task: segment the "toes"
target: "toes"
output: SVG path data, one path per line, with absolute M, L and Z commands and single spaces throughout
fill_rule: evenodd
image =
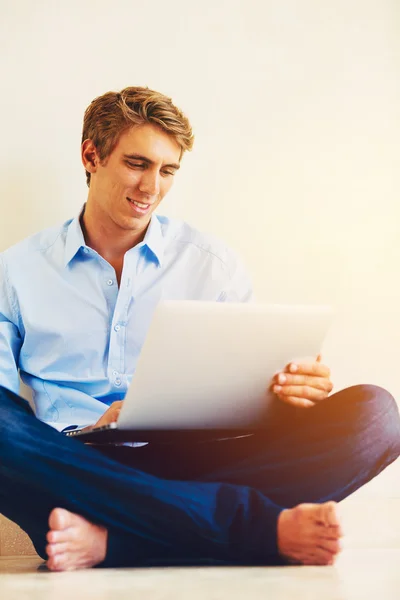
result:
M 71 523 L 71 521 L 74 515 L 65 509 L 60 508 L 56 508 L 51 511 L 49 518 L 49 528 L 55 530 L 61 530 L 67 528 Z
M 62 567 L 62 561 L 60 555 L 54 557 L 50 557 L 47 562 L 46 565 L 49 570 L 54 571 L 63 570 Z
M 82 539 L 80 539 L 80 532 L 74 528 L 70 528 L 60 531 L 47 531 L 46 537 L 48 545 L 60 547 L 61 546 L 65 547 L 69 551 L 75 551 L 76 547 L 82 545 Z
M 323 566 L 330 566 L 334 564 L 335 556 L 323 548 L 319 547 L 314 547 L 316 548 L 312 551 L 307 552 L 302 558 L 300 562 L 304 565 L 310 566 L 314 565 Z
M 78 560 L 73 553 L 66 552 L 58 554 L 49 558 L 46 564 L 49 570 L 56 571 L 65 571 L 74 570 L 79 568 Z
M 54 565 L 54 560 L 53 558 L 49 558 L 46 563 L 47 568 L 52 571 L 55 570 Z
M 340 525 L 337 513 L 337 506 L 336 502 L 331 501 L 326 503 L 321 506 L 324 507 L 325 521 L 326 526 L 335 527 L 340 527 Z
M 319 546 L 325 549 L 330 552 L 334 555 L 338 554 L 342 549 L 342 547 L 341 542 L 337 539 L 334 540 L 325 538 L 320 541 Z
M 316 555 L 319 561 L 319 562 L 315 564 L 331 565 L 334 562 L 336 555 L 324 547 L 318 545 Z
M 50 529 L 57 530 L 65 529 L 68 525 L 67 511 L 63 509 L 59 508 L 54 508 L 51 512 L 49 516 L 48 524 Z
M 82 569 L 89 568 L 93 566 L 98 563 L 86 561 L 88 560 L 83 559 L 80 553 L 72 552 L 66 552 L 64 553 L 55 555 L 50 557 L 47 562 L 47 568 L 51 571 L 77 571 L 78 569 Z
M 316 541 L 311 549 L 305 550 L 301 553 L 300 562 L 304 565 L 325 565 L 329 566 L 334 564 L 337 555 L 340 550 L 340 543 L 336 540 L 325 540 L 321 541 Z
M 319 505 L 319 507 L 316 516 L 316 520 L 318 524 L 322 525 L 329 530 L 330 537 L 336 538 L 344 536 L 342 530 L 339 520 L 337 512 L 337 503 L 332 501 Z
M 324 536 L 328 539 L 335 539 L 335 540 L 340 538 L 343 537 L 343 532 L 341 527 L 340 525 L 338 526 L 330 526 L 325 528 Z
M 314 556 L 304 560 L 301 564 L 305 566 L 332 566 L 334 563 L 334 558 L 326 559 L 322 558 L 318 556 Z
M 53 543 L 60 543 L 67 542 L 71 537 L 71 531 L 67 529 L 68 530 L 51 530 L 47 532 L 46 537 L 47 541 L 52 544 Z
M 74 540 L 80 534 L 76 525 L 81 525 L 81 517 L 61 508 L 57 508 L 52 510 L 49 517 L 49 524 L 50 530 L 47 534 L 46 538 L 49 543 L 60 543 Z
M 330 503 L 326 503 L 315 506 L 315 508 L 314 517 L 316 522 L 320 525 L 324 526 L 325 527 L 329 527 L 330 523 L 328 519 L 328 510 L 329 512 L 328 504 Z
M 68 544 L 66 543 L 51 543 L 46 546 L 46 552 L 49 557 L 53 557 L 57 555 L 58 554 L 62 554 L 67 552 L 68 550 Z

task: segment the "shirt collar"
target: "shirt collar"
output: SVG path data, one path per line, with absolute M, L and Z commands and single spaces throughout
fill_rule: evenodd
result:
M 152 253 L 158 262 L 159 266 L 162 266 L 162 263 L 164 255 L 165 242 L 160 221 L 159 220 L 156 215 L 153 214 L 148 227 L 144 238 L 141 245 L 146 245 Z
M 80 217 L 83 213 L 84 207 L 83 207 L 79 215 L 72 220 L 68 226 L 65 245 L 64 263 L 66 267 L 75 256 L 80 248 L 86 246 L 82 229 L 80 223 Z
M 79 215 L 71 221 L 68 226 L 65 247 L 64 263 L 66 267 L 76 255 L 80 248 L 87 247 L 85 241 L 80 222 L 80 218 L 84 210 L 84 206 Z M 164 254 L 164 238 L 160 221 L 154 214 L 152 216 L 143 241 L 138 246 L 147 246 L 154 256 L 161 267 Z

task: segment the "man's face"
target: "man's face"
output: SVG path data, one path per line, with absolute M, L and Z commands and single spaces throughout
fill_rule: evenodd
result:
M 146 124 L 130 129 L 121 135 L 116 147 L 107 159 L 101 164 L 92 143 L 88 141 L 86 158 L 93 151 L 96 158 L 96 164 L 91 174 L 88 203 L 91 202 L 96 214 L 103 220 L 110 220 L 121 230 L 138 232 L 146 230 L 152 214 L 173 184 L 174 175 L 179 168 L 181 149 L 175 139 L 153 125 Z M 83 149 L 83 161 L 86 168 L 85 149 Z

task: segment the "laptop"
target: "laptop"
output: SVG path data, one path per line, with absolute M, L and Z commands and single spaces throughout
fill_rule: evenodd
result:
M 137 365 L 135 373 L 127 393 L 117 422 L 87 432 L 73 431 L 66 435 L 91 443 L 103 443 L 163 441 L 197 435 L 207 438 L 236 437 L 259 429 L 268 417 L 274 395 L 268 391 L 273 376 L 293 360 L 315 360 L 333 317 L 333 309 L 329 306 L 280 305 L 250 303 L 231 303 L 188 301 L 162 301 L 156 308 Z

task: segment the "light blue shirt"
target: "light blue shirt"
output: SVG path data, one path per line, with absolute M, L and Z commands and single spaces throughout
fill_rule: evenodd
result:
M 11 247 L 0 255 L 0 385 L 19 393 L 19 376 L 32 389 L 37 418 L 60 430 L 70 425 L 86 426 L 95 423 L 113 401 L 123 399 L 134 374 L 137 361 L 156 305 L 162 299 L 247 302 L 252 298 L 251 283 L 243 265 L 236 255 L 217 239 L 199 232 L 183 222 L 153 215 L 143 241 L 126 253 L 119 288 L 114 268 L 94 250 L 86 245 L 78 217 L 59 227 L 44 230 Z

